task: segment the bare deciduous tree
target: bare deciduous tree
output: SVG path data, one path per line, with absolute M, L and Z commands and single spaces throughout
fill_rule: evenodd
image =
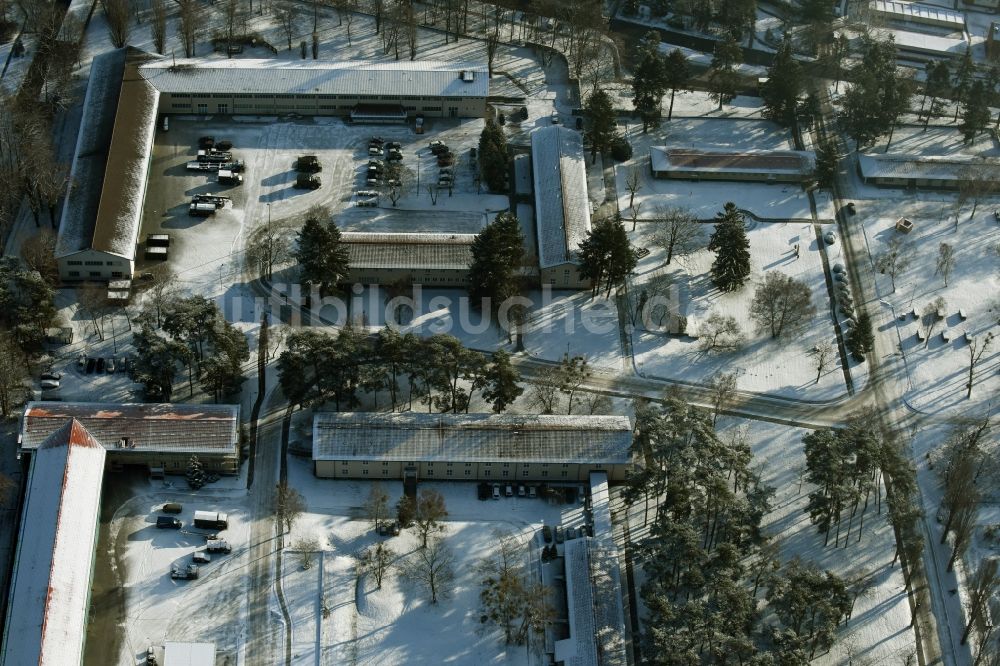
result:
M 380 541 L 373 547 L 363 550 L 359 558 L 359 562 L 362 568 L 375 578 L 377 589 L 381 589 L 383 582 L 396 555 L 395 551 L 383 542 Z
M 287 228 L 282 225 L 269 223 L 259 226 L 253 230 L 247 240 L 246 251 L 246 259 L 248 263 L 257 266 L 258 278 L 268 280 L 272 279 L 275 266 L 289 260 L 291 256 L 290 245 Z
M 28 393 L 26 382 L 28 378 L 25 359 L 20 347 L 12 335 L 6 331 L 0 330 L 0 413 L 5 419 L 14 408 L 23 402 Z M 0 476 L 0 482 L 6 477 Z M 0 483 L 1 492 L 4 486 Z M 4 499 L 0 495 L 0 503 Z
M 583 393 L 581 401 L 587 409 L 587 413 L 591 415 L 600 414 L 609 414 L 613 413 L 613 404 L 610 397 L 603 394 L 591 392 Z
M 151 34 L 156 52 L 165 55 L 167 38 L 167 8 L 165 0 L 152 0 L 152 21 L 150 25 Z
M 424 489 L 418 495 L 414 510 L 413 522 L 421 539 L 421 547 L 426 549 L 430 535 L 439 532 L 443 532 L 445 528 L 443 521 L 448 515 L 444 498 L 438 491 L 431 489 Z
M 297 14 L 297 9 L 296 5 L 289 3 L 284 3 L 275 9 L 274 16 L 287 40 L 287 50 L 291 51 L 292 47 L 292 41 L 295 31 L 295 26 Z
M 641 176 L 639 166 L 634 166 L 629 169 L 626 179 L 626 188 L 630 195 L 628 206 L 631 209 L 634 205 L 634 199 L 636 194 L 641 188 Z M 635 226 L 633 222 L 633 232 L 635 228 Z
M 745 337 L 735 317 L 722 315 L 718 313 L 712 313 L 698 328 L 699 349 L 704 353 L 714 352 L 738 351 L 745 343 Z
M 709 387 L 711 393 L 711 397 L 713 414 L 713 426 L 715 426 L 718 418 L 723 409 L 728 405 L 731 404 L 737 393 L 737 378 L 736 373 L 716 373 L 711 379 Z
M 988 605 L 1000 587 L 1000 568 L 996 557 L 986 557 L 980 561 L 979 565 L 968 586 L 967 623 L 962 635 L 961 644 L 965 644 L 974 626 L 981 623 L 984 619 L 988 619 L 989 610 Z
M 301 565 L 304 570 L 310 569 L 315 559 L 316 552 L 319 548 L 319 543 L 315 538 L 309 537 L 298 539 L 293 545 L 293 549 L 298 552 Z
M 953 246 L 947 243 L 940 243 L 939 248 L 938 257 L 937 257 L 935 274 L 941 274 L 945 287 L 947 287 L 950 274 L 954 265 L 954 251 Z
M 811 299 L 811 290 L 807 284 L 777 271 L 770 271 L 765 276 L 764 282 L 758 286 L 750 306 L 750 315 L 757 323 L 760 332 L 769 332 L 772 338 L 779 338 L 783 333 L 796 331 L 806 324 L 817 313 Z
M 546 374 L 533 380 L 530 388 L 528 392 L 528 400 L 530 405 L 534 408 L 539 410 L 543 414 L 552 414 L 559 402 L 559 385 L 555 378 L 550 374 Z
M 702 229 L 696 218 L 689 210 L 675 207 L 657 206 L 656 210 L 657 228 L 652 241 L 666 252 L 666 264 L 670 264 L 674 256 L 685 256 L 701 246 Z
M 450 594 L 455 575 L 455 556 L 451 549 L 444 543 L 443 539 L 436 538 L 429 541 L 424 548 L 417 549 L 404 564 L 401 572 L 404 577 L 425 589 L 430 595 L 431 604 L 436 604 L 439 598 L 447 598 Z
M 58 272 L 58 265 L 55 258 L 56 234 L 51 230 L 42 228 L 33 236 L 23 241 L 21 248 L 21 256 L 28 269 L 36 271 L 51 285 L 56 285 L 59 279 Z
M 827 340 L 816 345 L 809 353 L 813 358 L 817 373 L 815 383 L 819 383 L 823 373 L 834 364 L 836 357 L 836 352 L 832 344 Z
M 979 335 L 972 337 L 968 344 L 969 356 L 969 372 L 967 384 L 967 399 L 971 397 L 972 391 L 974 386 L 975 370 L 985 354 L 991 346 L 995 335 L 991 331 L 983 335 Z
M 279 525 L 286 533 L 290 532 L 294 523 L 304 511 L 306 507 L 303 496 L 298 491 L 291 487 L 283 480 L 276 487 L 274 497 L 274 508 L 275 518 Z
M 184 47 L 185 57 L 195 57 L 197 38 L 201 28 L 201 15 L 198 0 L 177 0 L 179 17 L 178 33 L 181 38 Z
M 925 348 L 929 342 L 937 323 L 943 319 L 946 303 L 943 297 L 938 297 L 934 300 L 926 305 L 921 315 L 921 321 L 924 328 L 925 336 Z
M 379 483 L 375 482 L 371 486 L 368 497 L 364 505 L 365 516 L 371 521 L 373 529 L 378 530 L 382 522 L 388 518 L 389 514 L 389 496 L 384 490 Z
M 131 23 L 129 19 L 129 5 L 128 0 L 102 0 L 102 4 L 104 11 L 110 40 L 113 46 L 117 48 L 121 48 L 126 45 L 130 36 L 131 27 Z
M 894 294 L 896 288 L 896 278 L 904 272 L 909 266 L 912 260 L 912 248 L 908 245 L 904 244 L 902 240 L 898 238 L 894 238 L 889 241 L 887 249 L 875 258 L 875 268 L 884 274 L 889 274 L 891 281 L 892 289 Z

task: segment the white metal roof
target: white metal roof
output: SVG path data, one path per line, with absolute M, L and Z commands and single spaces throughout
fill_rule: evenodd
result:
M 155 451 L 221 453 L 235 453 L 238 446 L 237 437 L 239 410 L 237 405 L 211 405 L 152 403 L 129 404 L 70 402 L 31 402 L 26 407 L 22 421 L 20 445 L 22 449 L 34 449 L 51 434 L 71 419 L 78 419 L 106 449 L 116 452 L 141 451 Z M 121 447 L 121 438 L 128 438 L 127 447 Z
M 533 172 L 539 264 L 542 269 L 569 262 L 575 262 L 575 256 L 580 244 L 591 229 L 590 206 L 587 190 L 587 180 L 581 135 L 577 132 L 561 126 L 551 126 L 534 130 L 531 135 Z
M 105 450 L 78 421 L 69 421 L 51 435 L 32 458 L 13 573 L 0 663 L 5 666 L 82 664 L 89 599 L 97 536 L 97 525 L 104 468 Z
M 625 626 L 621 590 L 621 580 L 617 549 L 611 544 L 587 537 L 565 541 L 564 550 L 564 561 L 570 637 L 555 643 L 555 660 L 569 666 L 625 666 L 628 662 L 625 644 Z
M 917 3 L 894 0 L 872 0 L 870 5 L 876 12 L 904 20 L 945 25 L 952 25 L 960 29 L 964 28 L 965 22 L 964 14 L 945 8 Z
M 351 460 L 472 462 L 512 461 L 521 462 L 607 464 L 622 464 L 631 461 L 631 424 L 626 416 L 564 416 L 492 414 L 348 413 L 315 413 L 313 427 L 313 459 L 326 461 Z
M 872 32 L 882 39 L 892 36 L 899 51 L 941 56 L 959 56 L 963 54 L 969 44 L 964 38 L 956 38 L 898 29 L 877 29 Z
M 487 97 L 489 90 L 488 69 L 484 63 L 431 61 L 409 61 L 387 62 L 356 61 L 328 62 L 309 60 L 294 61 L 267 59 L 219 59 L 197 58 L 176 60 L 164 58 L 147 64 L 140 68 L 141 75 L 162 93 L 298 94 L 313 95 L 321 94 L 406 96 L 449 97 Z M 463 77 L 463 73 L 472 73 L 471 82 Z
M 349 265 L 355 271 L 368 268 L 387 268 L 468 270 L 472 258 L 471 249 L 475 234 L 435 234 L 344 232 L 341 237 L 349 254 Z
M 964 157 L 932 156 L 900 154 L 895 155 L 877 154 L 859 154 L 858 163 L 863 178 L 922 179 L 955 182 L 960 180 L 968 169 L 974 169 L 978 172 L 987 171 L 992 172 L 994 180 L 1000 180 L 1000 162 L 993 160 L 988 161 L 970 156 Z
M 211 643 L 199 643 L 171 642 L 164 643 L 164 666 L 214 666 L 216 662 L 216 654 L 215 645 Z

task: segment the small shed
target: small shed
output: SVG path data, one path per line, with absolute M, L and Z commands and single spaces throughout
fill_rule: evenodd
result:
M 907 234 L 911 232 L 914 226 L 912 221 L 906 218 L 901 217 L 897 221 L 895 225 L 895 230 L 905 234 Z
M 72 344 L 74 335 L 72 327 L 53 327 L 45 329 L 45 337 L 46 343 L 59 346 Z

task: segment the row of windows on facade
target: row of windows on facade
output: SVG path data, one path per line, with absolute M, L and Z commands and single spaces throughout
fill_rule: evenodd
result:
M 120 265 L 121 262 L 113 261 L 89 261 L 69 260 L 66 265 L 74 266 L 78 266 L 82 265 L 89 266 L 115 266 Z
M 510 474 L 509 470 L 502 470 L 501 478 L 509 478 Z M 548 478 L 549 474 L 549 470 L 541 470 L 541 478 Z M 349 467 L 343 466 L 341 475 L 349 475 Z M 429 469 L 425 472 L 425 476 L 431 477 L 435 476 L 434 471 Z M 492 477 L 491 470 L 483 470 L 483 477 Z M 382 476 L 387 477 L 390 471 L 382 468 Z M 369 476 L 369 470 L 367 469 L 362 469 L 362 476 Z M 454 470 L 448 469 L 445 476 L 452 477 Z M 560 475 L 563 478 L 568 478 L 568 471 L 562 471 Z M 465 476 L 472 476 L 472 470 L 465 469 Z M 523 471 L 522 476 L 527 476 L 527 471 Z M 599 467 L 594 470 L 600 471 Z
M 89 271 L 89 277 L 101 278 L 104 275 L 99 271 Z M 114 271 L 110 274 L 112 278 L 123 278 L 124 276 L 123 271 Z M 69 277 L 80 277 L 81 275 L 80 271 L 69 271 L 68 274 Z
M 250 111 L 254 110 L 263 111 L 268 111 L 276 107 L 272 105 L 264 105 L 234 104 L 234 110 L 239 111 Z M 354 109 L 355 105 L 322 105 L 318 105 L 319 110 L 335 110 L 350 111 Z M 172 102 L 171 107 L 176 110 L 192 110 L 192 103 Z M 438 106 L 424 106 L 419 110 L 430 112 L 438 112 L 442 111 L 442 107 Z M 228 113 L 228 104 L 218 104 L 218 113 L 224 114 Z M 208 113 L 208 104 L 198 104 L 198 111 L 202 113 Z M 417 110 L 417 106 L 406 106 L 404 110 L 413 111 Z M 449 111 L 457 111 L 458 107 L 449 107 Z
M 201 94 L 171 93 L 171 98 L 186 99 L 313 99 L 340 100 L 366 100 L 389 101 L 405 100 L 410 101 L 462 101 L 467 98 L 461 97 L 382 95 L 360 95 L 306 94 L 283 94 L 229 93 Z

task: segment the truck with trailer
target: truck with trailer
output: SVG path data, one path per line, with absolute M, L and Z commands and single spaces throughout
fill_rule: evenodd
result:
M 228 528 L 228 515 L 225 513 L 206 511 L 195 511 L 193 521 L 195 527 L 207 529 L 215 529 L 222 530 Z
M 189 215 L 197 217 L 206 217 L 214 215 L 217 209 L 216 205 L 214 203 L 204 202 L 192 202 L 189 206 Z
M 197 155 L 197 162 L 204 162 L 227 163 L 233 161 L 233 157 L 231 152 L 208 150 L 198 150 Z
M 321 185 L 320 177 L 316 175 L 304 173 L 298 173 L 294 187 L 298 189 L 318 189 Z
M 212 172 L 216 171 L 221 167 L 221 163 L 217 162 L 197 161 L 189 161 L 186 166 L 187 170 L 206 172 Z

